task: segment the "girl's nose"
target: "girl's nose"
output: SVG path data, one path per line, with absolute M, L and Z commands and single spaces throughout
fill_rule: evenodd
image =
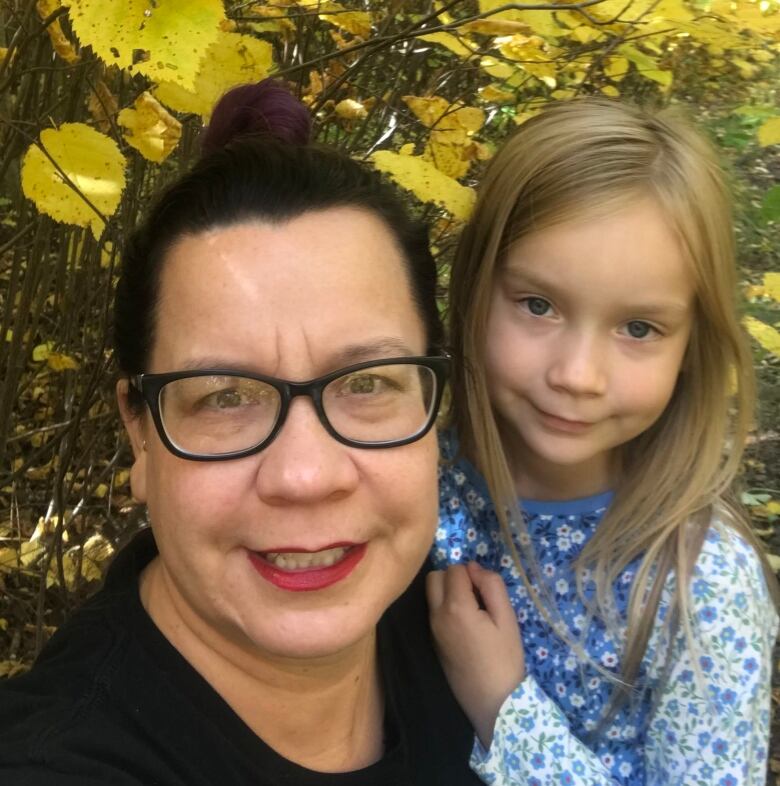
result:
M 259 495 L 266 503 L 271 505 L 306 504 L 348 496 L 357 486 L 359 473 L 352 456 L 353 449 L 341 444 L 330 435 L 320 421 L 311 400 L 300 397 L 292 401 L 285 422 L 276 438 L 263 452 L 257 475 L 257 488 Z
M 603 396 L 607 388 L 607 365 L 606 348 L 593 336 L 578 334 L 563 337 L 554 356 L 549 363 L 547 374 L 547 381 L 552 388 L 581 396 Z

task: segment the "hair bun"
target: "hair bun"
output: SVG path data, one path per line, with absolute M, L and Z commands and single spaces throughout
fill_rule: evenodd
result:
M 224 147 L 232 140 L 245 135 L 264 134 L 293 145 L 306 145 L 310 140 L 311 118 L 309 111 L 278 80 L 266 79 L 257 83 L 238 86 L 225 93 L 215 107 L 209 123 L 203 134 L 201 145 L 203 154 L 208 154 Z

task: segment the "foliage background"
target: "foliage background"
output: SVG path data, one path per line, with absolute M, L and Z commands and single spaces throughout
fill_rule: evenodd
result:
M 410 204 L 432 226 L 431 241 L 446 284 L 448 260 L 483 165 L 505 136 L 547 102 L 585 94 L 618 96 L 650 106 L 680 105 L 718 144 L 732 179 L 736 202 L 746 326 L 754 337 L 761 402 L 742 477 L 743 501 L 780 569 L 780 434 L 780 335 L 775 328 L 780 318 L 780 107 L 780 5 L 777 0 L 605 0 L 525 4 L 483 0 L 356 2 L 191 0 L 0 0 L 0 677 L 23 671 L 66 614 L 98 585 L 106 561 L 144 522 L 144 511 L 131 500 L 128 484 L 129 454 L 115 413 L 109 331 L 112 292 L 123 241 L 152 195 L 197 155 L 197 136 L 215 100 L 228 86 L 277 74 L 312 108 L 317 138 L 371 162 L 406 189 Z M 780 733 L 774 733 L 770 778 L 780 785 Z

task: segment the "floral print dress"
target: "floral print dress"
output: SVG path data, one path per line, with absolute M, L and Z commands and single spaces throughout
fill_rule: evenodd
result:
M 604 726 L 598 723 L 611 695 L 612 683 L 587 659 L 578 657 L 573 647 L 580 646 L 605 672 L 620 674 L 620 647 L 599 619 L 590 618 L 577 592 L 572 563 L 597 528 L 612 494 L 562 502 L 521 501 L 522 512 L 538 566 L 531 583 L 554 602 L 559 618 L 548 624 L 532 603 L 500 535 L 498 522 L 483 480 L 466 460 L 444 464 L 440 471 L 440 520 L 432 555 L 436 568 L 474 560 L 502 574 L 520 623 L 526 660 L 526 677 L 502 705 L 489 751 L 475 739 L 471 766 L 486 784 L 606 786 L 754 786 L 765 782 L 770 710 L 771 653 L 779 622 L 753 549 L 724 524 L 712 522 L 692 576 L 690 613 L 695 646 L 693 654 L 681 629 L 670 644 L 664 622 L 674 587 L 674 575 L 668 579 L 633 695 Z M 625 614 L 637 562 L 633 562 L 619 575 L 613 590 L 618 613 Z M 445 459 L 454 455 L 454 439 L 445 435 L 443 442 Z M 591 597 L 595 588 L 586 575 L 585 595 Z M 561 638 L 552 627 L 565 626 L 569 633 Z

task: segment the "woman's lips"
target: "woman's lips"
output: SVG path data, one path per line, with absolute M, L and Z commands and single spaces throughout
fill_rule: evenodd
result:
M 250 562 L 262 577 L 279 588 L 290 591 L 311 591 L 325 588 L 347 577 L 362 559 L 366 552 L 367 544 L 340 543 L 331 545 L 324 549 L 312 552 L 296 548 L 285 549 L 263 552 L 249 552 Z

